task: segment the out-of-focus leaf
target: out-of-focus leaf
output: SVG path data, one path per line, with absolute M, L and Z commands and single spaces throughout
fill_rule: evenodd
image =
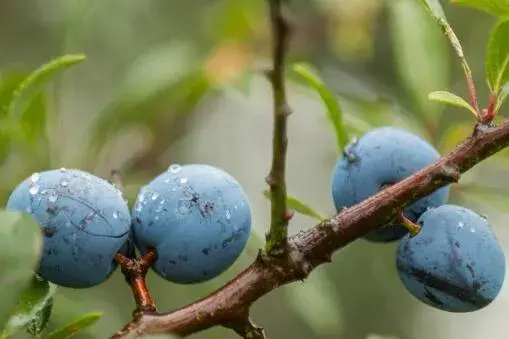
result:
M 486 59 L 486 74 L 488 83 L 491 91 L 497 93 L 505 84 L 509 82 L 509 19 L 498 21 L 492 31 L 488 43 Z
M 502 87 L 498 96 L 497 105 L 495 111 L 495 112 L 499 112 L 504 102 L 507 98 L 509 95 L 509 83 L 506 84 L 506 85 Z
M 385 335 L 375 334 L 372 333 L 367 335 L 366 339 L 398 339 L 398 337 L 394 336 L 389 336 Z
M 259 27 L 258 22 L 263 19 L 264 11 L 264 4 L 258 1 L 221 0 L 214 2 L 209 10 L 208 18 L 210 21 L 210 29 L 207 31 L 213 33 L 215 38 L 220 40 L 239 41 L 245 41 L 253 36 L 255 30 Z
M 341 152 L 348 142 L 349 140 L 348 132 L 344 126 L 342 110 L 337 98 L 327 87 L 313 69 L 312 66 L 305 63 L 294 63 L 291 67 L 292 72 L 296 75 L 299 82 L 312 89 L 318 93 L 326 107 L 328 116 L 334 128 L 336 135 L 336 139 L 339 152 Z
M 52 297 L 56 291 L 56 285 L 52 284 L 45 280 L 34 276 L 30 285 L 22 293 L 12 313 L 6 328 L 5 333 L 12 334 L 30 324 L 30 330 L 38 333 L 43 330 L 49 318 L 51 312 L 52 302 Z
M 316 211 L 309 205 L 301 201 L 297 198 L 292 196 L 287 196 L 286 201 L 289 209 L 293 210 L 298 213 L 311 217 L 319 221 L 323 221 L 326 217 L 320 213 Z M 262 192 L 266 198 L 270 199 L 270 191 L 267 189 Z
M 329 337 L 342 337 L 340 334 L 344 324 L 344 318 L 340 296 L 337 292 L 334 284 L 324 270 L 317 270 L 306 280 L 304 284 L 297 285 L 293 284 L 288 286 L 284 291 L 286 296 L 285 300 L 292 306 L 292 310 L 299 315 L 301 321 L 309 326 L 318 337 L 328 338 Z
M 388 3 L 390 18 L 390 32 L 395 52 L 395 62 L 402 85 L 408 92 L 413 102 L 421 121 L 425 121 L 427 125 L 435 125 L 444 108 L 427 99 L 426 94 L 440 88 L 447 88 L 450 80 L 450 59 L 446 44 L 440 31 L 434 27 L 435 23 L 415 0 L 395 0 Z M 421 1 L 436 20 L 445 20 L 445 16 L 438 2 L 432 1 Z
M 139 338 L 146 339 L 179 339 L 182 338 L 176 335 L 167 334 L 165 335 L 159 334 L 161 335 L 146 335 Z
M 474 127 L 472 123 L 470 121 L 461 123 L 451 124 L 447 130 L 443 133 L 440 144 L 441 144 L 440 148 L 441 152 L 447 152 L 457 147 L 459 143 L 466 139 L 468 136 L 472 134 Z
M 509 15 L 509 2 L 506 0 L 451 0 L 451 2 L 457 5 L 461 5 L 470 7 L 479 10 L 486 12 L 493 15 L 501 17 Z
M 76 334 L 76 333 L 86 329 L 91 326 L 95 324 L 101 317 L 103 313 L 97 312 L 93 312 L 84 315 L 81 317 L 74 320 L 63 327 L 52 332 L 48 337 L 48 339 L 66 339 L 71 337 Z
M 209 83 L 203 73 L 197 51 L 193 48 L 186 45 L 176 44 L 177 45 L 164 46 L 148 52 L 135 62 L 127 75 L 124 87 L 119 94 L 105 109 L 93 123 L 88 134 L 89 140 L 89 147 L 85 147 L 90 153 L 86 158 L 92 162 L 99 149 L 116 133 L 123 129 L 133 125 L 144 126 L 153 132 L 153 136 L 162 138 L 164 140 L 154 140 L 154 144 L 166 150 L 169 139 L 175 138 L 174 133 L 168 133 L 169 125 L 191 111 L 205 95 L 211 91 Z
M 422 5 L 430 14 L 435 20 L 442 20 L 446 21 L 447 19 L 439 0 L 420 0 L 420 1 Z
M 20 83 L 13 95 L 8 111 L 9 116 L 15 120 L 21 119 L 27 108 L 40 92 L 44 86 L 60 72 L 85 59 L 85 55 L 81 54 L 75 55 L 65 55 L 55 59 L 37 69 L 33 72 Z
M 457 95 L 447 91 L 435 91 L 428 94 L 428 99 L 448 104 L 455 106 L 464 108 L 470 111 L 475 116 L 477 116 L 475 109 L 467 102 L 461 97 Z
M 18 212 L 6 211 L 0 211 L 0 321 L 0 332 L 5 328 L 14 309 L 21 295 L 33 277 L 33 272 L 38 262 L 41 249 L 42 249 L 42 239 L 39 226 L 28 216 Z

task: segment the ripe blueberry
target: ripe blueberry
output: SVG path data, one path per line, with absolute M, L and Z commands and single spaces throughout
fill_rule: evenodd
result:
M 40 224 L 44 237 L 43 250 L 38 272 L 44 278 L 56 284 L 67 287 L 78 288 L 90 287 L 99 284 L 107 279 L 116 267 L 114 259 L 117 252 L 126 244 L 129 234 L 131 220 L 128 206 L 117 189 L 106 181 L 83 171 L 62 169 L 35 173 L 17 186 L 10 196 L 7 205 L 7 209 L 25 212 Z
M 158 274 L 169 281 L 185 284 L 201 282 L 214 278 L 232 265 L 242 252 L 250 235 L 251 223 L 251 212 L 248 199 L 241 186 L 232 176 L 220 169 L 207 165 L 194 164 L 185 166 L 173 165 L 164 173 L 155 178 L 140 191 L 132 213 L 135 243 L 142 253 L 146 253 L 150 248 L 154 248 L 159 256 L 152 266 Z
M 418 223 L 422 225 L 420 232 L 414 237 L 407 235 L 401 239 L 397 252 L 397 268 L 400 279 L 408 291 L 419 300 L 436 308 L 451 312 L 471 312 L 485 307 L 495 299 L 502 287 L 505 274 L 505 259 L 503 251 L 500 245 L 486 220 L 472 211 L 465 208 L 453 205 L 444 205 L 427 211 L 419 218 Z
M 338 212 L 345 207 L 350 207 L 375 194 L 385 186 L 397 183 L 438 159 L 440 155 L 431 145 L 419 137 L 406 131 L 390 127 L 380 127 L 369 132 L 359 140 L 348 145 L 342 158 L 338 160 L 333 171 L 332 180 L 332 195 L 335 206 Z M 450 187 L 446 186 L 415 202 L 404 211 L 404 215 L 409 219 L 415 222 L 418 218 L 427 208 L 439 206 L 447 202 Z M 363 237 L 368 240 L 378 242 L 387 242 L 399 239 L 407 233 L 407 229 L 395 223 L 390 223 L 384 227 L 374 230 Z

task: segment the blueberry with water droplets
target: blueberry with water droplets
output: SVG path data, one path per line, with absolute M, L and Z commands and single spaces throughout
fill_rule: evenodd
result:
M 505 257 L 502 248 L 486 220 L 482 217 L 469 209 L 453 205 L 444 205 L 429 210 L 422 214 L 418 222 L 421 226 L 420 232 L 413 237 L 408 235 L 401 239 L 397 251 L 396 264 L 399 277 L 405 287 L 414 297 L 428 305 L 446 311 L 459 313 L 476 311 L 485 307 L 497 297 L 503 285 L 505 274 Z
M 130 213 L 127 205 L 116 188 L 103 179 L 79 170 L 61 169 L 35 173 L 17 186 L 10 196 L 7 205 L 7 209 L 27 212 L 41 227 L 44 237 L 43 250 L 38 272 L 42 277 L 58 285 L 75 288 L 83 288 L 97 285 L 106 280 L 117 266 L 114 260 L 115 254 L 127 243 L 131 222 Z
M 338 212 L 344 208 L 352 206 L 375 194 L 386 186 L 399 182 L 440 158 L 439 153 L 428 143 L 416 135 L 403 130 L 391 127 L 380 127 L 371 131 L 345 148 L 345 153 L 336 163 L 332 176 L 332 194 L 334 203 Z M 447 202 L 449 191 L 448 185 L 415 202 L 404 211 L 404 215 L 414 223 L 427 208 L 443 205 Z M 365 239 L 376 242 L 387 242 L 399 239 L 407 233 L 407 229 L 395 223 L 390 223 L 380 228 L 375 230 L 364 236 Z
M 173 165 L 141 189 L 132 211 L 134 241 L 142 253 L 154 248 L 159 258 L 153 263 L 153 269 L 162 277 L 170 281 L 183 284 L 197 283 L 209 280 L 219 275 L 232 265 L 244 249 L 249 238 L 251 227 L 251 212 L 248 198 L 240 185 L 231 175 L 220 169 L 207 165 L 194 164 L 182 166 Z

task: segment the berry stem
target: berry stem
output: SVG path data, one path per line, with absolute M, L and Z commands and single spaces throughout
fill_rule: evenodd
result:
M 409 219 L 407 218 L 401 213 L 398 217 L 398 222 L 400 222 L 403 226 L 407 228 L 409 232 L 412 237 L 417 235 L 420 231 L 421 230 L 421 226 L 413 222 Z
M 133 314 L 142 313 L 153 313 L 157 311 L 155 304 L 150 295 L 145 278 L 148 271 L 153 261 L 157 260 L 157 254 L 153 249 L 143 255 L 133 259 L 130 258 L 121 253 L 117 253 L 115 260 L 121 265 L 121 270 L 132 290 L 137 307 Z
M 290 30 L 290 26 L 287 20 L 283 14 L 282 6 L 283 0 L 267 0 L 269 7 L 272 31 L 273 55 L 273 65 L 271 70 L 267 74 L 272 86 L 273 96 L 273 109 L 274 119 L 273 126 L 272 163 L 270 172 L 266 179 L 270 188 L 271 208 L 271 222 L 269 231 L 266 237 L 266 252 L 270 255 L 279 255 L 286 252 L 289 217 L 291 214 L 288 209 L 286 200 L 287 194 L 285 175 L 287 144 L 287 121 L 291 111 L 287 103 L 285 83 L 285 59 L 288 49 Z

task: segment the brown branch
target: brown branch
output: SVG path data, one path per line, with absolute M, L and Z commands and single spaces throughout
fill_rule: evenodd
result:
M 255 261 L 235 278 L 218 290 L 204 298 L 180 309 L 164 314 L 142 314 L 131 323 L 129 329 L 124 333 L 125 337 L 132 335 L 166 333 L 172 332 L 185 336 L 215 326 L 227 326 L 248 314 L 250 306 L 258 299 L 279 286 L 306 278 L 313 269 L 325 262 L 330 262 L 332 254 L 367 233 L 395 218 L 406 206 L 445 185 L 459 180 L 460 174 L 509 145 L 509 120 L 505 120 L 498 127 L 477 125 L 473 135 L 452 152 L 406 179 L 387 188 L 353 207 L 343 210 L 339 214 L 324 221 L 315 227 L 297 234 L 289 238 L 288 249 L 283 256 L 268 258 L 261 252 Z
M 271 222 L 269 231 L 266 237 L 266 253 L 273 255 L 282 255 L 286 249 L 288 229 L 288 222 L 292 215 L 288 209 L 286 201 L 287 194 L 286 189 L 285 174 L 287 142 L 287 119 L 290 114 L 290 109 L 287 103 L 285 84 L 285 58 L 288 47 L 290 31 L 290 26 L 283 14 L 282 4 L 283 0 L 268 0 L 273 39 L 273 69 L 267 73 L 272 85 L 273 97 L 274 104 L 273 143 L 272 165 L 266 180 L 270 188 L 271 208 Z

